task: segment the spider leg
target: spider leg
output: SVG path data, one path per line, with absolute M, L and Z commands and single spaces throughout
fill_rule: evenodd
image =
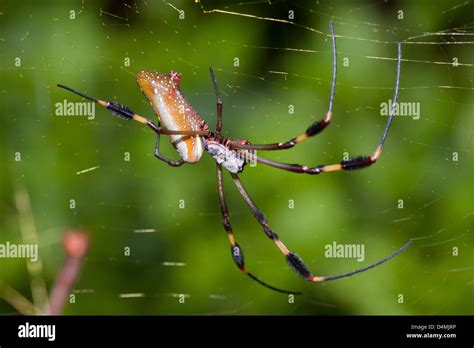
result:
M 217 120 L 216 131 L 215 129 L 216 134 L 220 134 L 221 132 L 223 123 L 222 122 L 222 115 L 223 103 L 221 98 L 219 92 L 217 84 L 212 67 L 209 67 L 209 69 L 216 97 L 217 116 Z
M 349 171 L 357 169 L 361 169 L 369 166 L 376 162 L 376 161 L 380 155 L 382 149 L 380 144 L 372 156 L 360 156 L 339 162 L 341 163 L 322 165 L 312 167 L 295 164 L 284 163 L 253 155 L 253 158 L 259 163 L 294 173 L 301 173 L 313 175 L 328 172 L 339 171 L 344 170 Z
M 234 261 L 240 270 L 245 274 L 262 285 L 268 288 L 278 292 L 289 294 L 299 294 L 300 292 L 289 291 L 277 288 L 263 281 L 248 271 L 245 265 L 244 261 L 244 257 L 242 248 L 237 244 L 232 228 L 231 224 L 223 187 L 222 166 L 219 164 L 217 164 L 217 179 L 219 195 L 220 207 L 223 220 L 223 224 L 225 231 L 226 229 L 228 239 L 231 247 L 231 251 L 232 257 Z
M 119 103 L 113 102 L 109 102 L 94 98 L 73 89 L 64 85 L 57 84 L 58 87 L 65 89 L 86 99 L 90 101 L 98 104 L 104 107 L 110 111 L 116 116 L 123 118 L 127 120 L 133 120 L 145 125 L 152 129 L 156 134 L 179 135 L 194 135 L 207 136 L 211 134 L 211 132 L 207 130 L 196 131 L 192 130 L 172 130 L 164 129 L 154 123 L 150 120 L 144 117 L 134 113 L 128 106 Z
M 254 216 L 262 227 L 265 233 L 276 245 L 284 255 L 288 263 L 294 271 L 308 281 L 313 282 L 321 282 L 348 277 L 366 271 L 390 260 L 408 248 L 412 244 L 412 240 L 391 254 L 374 263 L 362 268 L 349 272 L 336 275 L 326 276 L 314 276 L 301 258 L 296 254 L 288 249 L 284 243 L 279 238 L 276 233 L 272 231 L 264 215 L 257 207 L 245 189 L 237 174 L 231 173 L 234 183 Z
M 318 174 L 325 172 L 330 172 L 334 171 L 359 169 L 367 167 L 375 163 L 382 153 L 383 146 L 387 137 L 394 114 L 394 108 L 397 102 L 399 89 L 400 75 L 401 49 L 401 44 L 398 42 L 398 50 L 397 69 L 396 84 L 392 104 L 390 109 L 389 116 L 379 143 L 372 156 L 360 156 L 346 160 L 344 160 L 336 164 L 322 165 L 314 167 L 303 166 L 298 164 L 291 164 L 283 163 L 255 156 L 256 160 L 260 163 L 284 170 L 297 173 Z
M 304 133 L 285 142 L 274 143 L 270 144 L 243 144 L 236 142 L 232 142 L 229 144 L 233 149 L 252 150 L 263 150 L 268 151 L 289 149 L 315 135 L 321 132 L 330 124 L 333 114 L 332 110 L 335 91 L 337 71 L 337 63 L 336 43 L 334 31 L 333 22 L 330 20 L 330 26 L 332 46 L 333 63 L 332 78 L 331 89 L 328 109 L 324 119 L 318 120 L 309 126 Z
M 164 162 L 173 167 L 178 167 L 184 164 L 186 162 L 185 161 L 181 159 L 177 161 L 173 160 L 170 159 L 160 153 L 159 150 L 160 135 L 161 134 L 157 133 L 157 137 L 155 149 L 154 156 Z

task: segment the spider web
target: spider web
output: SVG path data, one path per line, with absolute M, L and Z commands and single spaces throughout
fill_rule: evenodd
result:
M 6 170 L 0 173 L 3 188 L 0 210 L 4 210 L 6 219 L 0 223 L 7 240 L 21 242 L 22 214 L 18 213 L 11 199 L 23 189 L 28 192 L 43 265 L 42 278 L 51 285 L 62 263 L 60 233 L 67 227 L 85 227 L 92 235 L 92 245 L 75 288 L 76 302 L 67 304 L 66 314 L 473 314 L 472 292 L 474 287 L 472 172 L 473 131 L 473 2 L 397 2 L 367 1 L 351 4 L 305 1 L 169 1 L 156 2 L 136 1 L 91 3 L 83 1 L 53 5 L 2 3 L 0 17 L 6 29 L 0 36 L 2 85 L 0 97 L 4 106 L 0 159 Z M 332 67 L 329 20 L 334 22 L 337 43 L 338 71 L 333 121 L 323 133 L 286 151 L 258 154 L 275 160 L 312 165 L 339 163 L 344 156 L 372 155 L 386 122 L 380 106 L 392 99 L 395 84 L 396 42 L 403 42 L 399 101 L 420 109 L 395 118 L 380 161 L 368 170 L 310 176 L 296 175 L 260 165 L 246 168 L 240 179 L 282 240 L 303 258 L 316 275 L 330 275 L 346 272 L 379 260 L 412 239 L 414 245 L 388 263 L 355 277 L 322 284 L 308 284 L 294 275 L 248 211 L 228 175 L 223 179 L 234 230 L 250 271 L 276 287 L 305 292 L 293 300 L 263 288 L 242 275 L 233 264 L 219 212 L 214 163 L 208 156 L 196 165 L 171 168 L 153 158 L 154 136 L 136 124 L 112 118 L 106 111 L 96 108 L 95 118 L 55 116 L 55 103 L 79 99 L 54 87 L 60 82 L 99 98 L 125 103 L 138 113 L 152 118 L 151 110 L 135 84 L 134 75 L 138 70 L 180 71 L 182 91 L 213 129 L 215 125 L 215 99 L 207 67 L 213 66 L 224 102 L 224 135 L 257 143 L 284 141 L 303 132 L 309 124 L 323 117 L 327 109 Z M 6 267 L 0 270 L 3 280 L 31 299 L 30 278 L 22 260 L 0 260 Z M 327 257 L 324 251 L 334 243 L 365 246 L 362 263 L 351 257 Z M 175 159 L 175 152 L 163 136 L 162 151 Z M 12 307 L 0 302 L 1 313 L 12 313 Z M 14 160 L 17 151 L 23 156 L 20 162 Z M 18 56 L 22 65 L 13 65 Z

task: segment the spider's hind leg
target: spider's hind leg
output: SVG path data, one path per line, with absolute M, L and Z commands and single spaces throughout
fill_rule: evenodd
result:
M 252 274 L 248 270 L 245 265 L 243 251 L 239 245 L 238 245 L 233 232 L 229 217 L 229 213 L 224 193 L 223 185 L 222 168 L 221 164 L 217 164 L 217 179 L 219 195 L 220 207 L 223 220 L 223 225 L 227 233 L 227 235 L 231 248 L 231 252 L 233 260 L 239 269 L 245 274 L 262 285 L 272 290 L 283 293 L 290 294 L 300 294 L 300 292 L 296 292 L 280 289 L 268 284 Z
M 348 277 L 366 271 L 390 260 L 408 248 L 412 243 L 411 241 L 406 244 L 391 254 L 379 260 L 374 263 L 359 269 L 337 275 L 325 276 L 314 276 L 300 257 L 296 254 L 288 249 L 284 243 L 280 240 L 278 236 L 270 227 L 264 215 L 257 207 L 245 189 L 237 174 L 231 173 L 232 177 L 237 188 L 254 216 L 262 227 L 264 232 L 275 244 L 284 255 L 288 263 L 295 272 L 306 280 L 312 282 L 321 282 Z

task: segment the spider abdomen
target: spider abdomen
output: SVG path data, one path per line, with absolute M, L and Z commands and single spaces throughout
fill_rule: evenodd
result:
M 197 112 L 180 91 L 180 75 L 172 70 L 170 73 L 161 73 L 150 71 L 142 71 L 137 74 L 137 81 L 141 90 L 147 98 L 154 111 L 157 115 L 161 124 L 167 129 L 176 131 L 191 130 L 197 131 L 207 129 L 207 123 L 199 116 Z M 170 140 L 180 156 L 185 162 L 192 163 L 199 161 L 204 150 L 204 143 L 202 137 L 198 136 L 180 135 L 170 135 Z

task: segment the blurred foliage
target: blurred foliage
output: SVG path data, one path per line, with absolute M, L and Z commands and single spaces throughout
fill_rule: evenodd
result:
M 0 1 L 0 242 L 20 243 L 23 214 L 19 214 L 13 197 L 24 189 L 28 193 L 39 240 L 44 279 L 49 288 L 62 265 L 61 232 L 70 226 L 89 229 L 93 241 L 76 289 L 76 303 L 66 305 L 65 314 L 184 314 L 207 313 L 250 314 L 474 314 L 472 149 L 473 129 L 472 89 L 473 85 L 472 44 L 403 44 L 400 101 L 421 103 L 421 118 L 396 117 L 379 164 L 365 170 L 312 177 L 293 174 L 258 165 L 247 169 L 240 177 L 281 238 L 306 261 L 315 274 L 326 275 L 349 271 L 386 256 L 412 238 L 416 243 L 409 250 L 382 266 L 351 278 L 323 284 L 307 284 L 290 270 L 275 246 L 265 237 L 225 172 L 225 186 L 234 229 L 250 270 L 275 286 L 305 291 L 292 305 L 284 295 L 269 291 L 242 275 L 234 265 L 220 217 L 214 161 L 207 155 L 197 164 L 174 169 L 153 158 L 155 136 L 140 125 L 115 118 L 97 107 L 95 119 L 55 116 L 55 103 L 81 99 L 55 87 L 60 82 L 99 98 L 125 103 L 138 113 L 152 118 L 152 111 L 133 79 L 137 70 L 180 71 L 182 91 L 213 128 L 215 124 L 215 99 L 207 67 L 213 65 L 224 100 L 224 135 L 234 138 L 247 138 L 256 143 L 284 141 L 302 132 L 311 122 L 324 116 L 328 101 L 332 64 L 329 37 L 299 26 L 216 12 L 204 14 L 199 3 L 188 1 L 94 1 Z M 395 76 L 396 42 L 420 35 L 411 42 L 469 41 L 471 36 L 422 36 L 423 32 L 453 31 L 472 22 L 473 3 L 452 10 L 453 5 L 443 1 L 353 2 L 276 1 L 246 4 L 241 1 L 202 1 L 202 7 L 283 19 L 294 9 L 296 23 L 328 34 L 328 21 L 334 19 L 338 51 L 338 74 L 333 123 L 325 132 L 291 150 L 264 154 L 271 159 L 311 165 L 339 162 L 345 151 L 352 155 L 371 154 L 379 140 L 386 118 L 380 116 L 380 103 L 392 98 Z M 23 259 L 0 259 L 0 279 L 31 299 L 29 276 Z M 365 244 L 365 260 L 324 258 L 324 246 L 333 242 Z M 162 150 L 174 159 L 177 155 L 163 136 Z M 16 310 L 0 300 L 0 313 L 12 313 Z M 140 298 L 120 298 L 122 293 L 143 293 Z M 175 294 L 187 294 L 186 304 L 180 304 Z M 445 65 L 455 57 L 466 66 Z M 183 262 L 185 266 L 164 266 L 162 262 Z M 135 233 L 135 229 L 156 229 L 155 233 Z M 100 167 L 83 175 L 76 172 L 96 166 Z M 125 247 L 131 248 L 131 256 L 123 256 Z M 289 114 L 288 105 L 295 105 L 295 114 Z M 21 58 L 21 66 L 15 66 L 15 58 Z M 405 18 L 396 18 L 401 9 Z M 132 160 L 123 160 L 127 151 Z M 77 205 L 70 209 L 71 198 Z M 14 161 L 18 152 L 22 161 Z M 453 161 L 455 151 L 460 160 Z

